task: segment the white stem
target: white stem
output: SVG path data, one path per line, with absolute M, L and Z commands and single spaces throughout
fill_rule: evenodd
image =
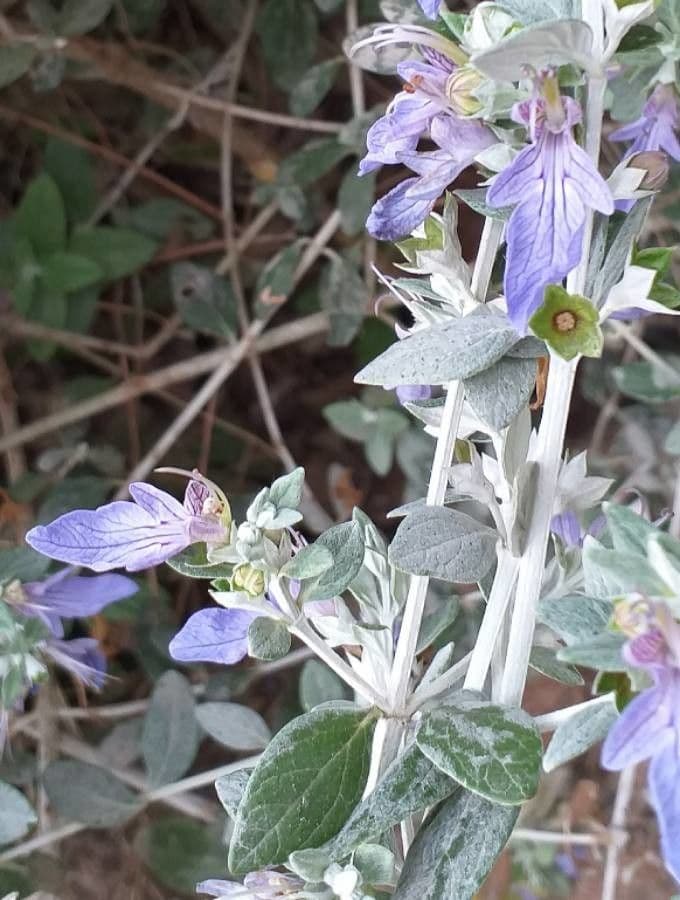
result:
M 464 684 L 464 689 L 479 692 L 483 691 L 488 671 L 496 644 L 513 591 L 517 577 L 519 559 L 512 556 L 508 550 L 501 547 L 498 554 L 498 563 L 496 573 L 481 626 L 472 653 Z

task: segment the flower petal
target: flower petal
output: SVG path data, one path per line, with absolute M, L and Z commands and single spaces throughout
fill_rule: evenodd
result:
M 183 662 L 212 662 L 230 665 L 238 662 L 246 656 L 248 647 L 247 639 L 249 626 L 258 614 L 236 609 L 204 609 L 194 614 L 170 643 L 169 648 L 170 654 L 175 660 Z
M 432 210 L 439 195 L 445 186 L 431 196 L 414 196 L 408 192 L 413 189 L 416 194 L 421 178 L 414 177 L 407 179 L 387 193 L 374 204 L 366 223 L 369 233 L 381 240 L 395 240 L 407 235 L 423 222 Z
M 441 4 L 441 0 L 418 0 L 419 5 L 427 17 L 433 19 L 437 18 Z
M 130 495 L 137 504 L 160 522 L 165 522 L 177 520 L 185 520 L 187 512 L 179 501 L 170 494 L 144 482 L 136 482 L 129 485 Z
M 644 691 L 627 705 L 610 731 L 603 745 L 601 758 L 602 766 L 606 769 L 614 771 L 621 770 L 650 757 L 664 742 L 672 740 L 673 732 L 671 724 L 672 718 L 672 699 L 669 695 L 668 685 L 664 684 Z
M 45 610 L 66 618 L 87 617 L 96 614 L 108 605 L 133 595 L 139 590 L 138 585 L 130 579 L 118 574 L 106 574 L 92 577 L 74 576 L 68 577 L 47 588 L 36 600 Z M 32 585 L 27 583 L 24 587 L 30 597 Z
M 654 755 L 649 771 L 649 785 L 652 802 L 656 812 L 660 830 L 663 855 L 666 866 L 675 879 L 680 883 L 680 737 L 676 732 L 675 738 Z
M 50 656 L 58 665 L 72 674 L 80 681 L 87 686 L 99 689 L 104 684 L 106 668 L 106 660 L 99 647 L 98 640 L 91 638 L 77 638 L 70 640 L 49 640 L 44 647 L 44 652 Z

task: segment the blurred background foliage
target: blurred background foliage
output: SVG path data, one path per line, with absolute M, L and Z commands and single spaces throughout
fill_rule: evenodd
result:
M 431 441 L 402 411 L 392 393 L 355 388 L 352 374 L 393 340 L 400 311 L 383 294 L 375 269 L 390 272 L 395 251 L 368 238 L 363 225 L 376 189 L 375 178 L 356 176 L 366 131 L 394 92 L 394 81 L 350 68 L 342 51 L 347 35 L 366 22 L 416 15 L 411 0 L 0 0 L 0 448 L 6 476 L 0 494 L 1 553 L 10 553 L 31 524 L 126 493 L 128 481 L 149 479 L 155 466 L 198 467 L 226 490 L 238 512 L 260 487 L 283 471 L 304 465 L 310 489 L 304 509 L 310 536 L 360 506 L 389 534 L 388 510 L 422 493 L 432 450 Z M 179 674 L 167 655 L 168 638 L 207 599 L 201 585 L 166 569 L 139 578 L 139 593 L 74 630 L 101 639 L 112 676 L 95 702 L 65 678 L 45 685 L 33 700 L 0 767 L 0 782 L 24 790 L 38 813 L 41 832 L 58 835 L 30 853 L 9 846 L 23 835 L 0 830 L 0 893 L 46 889 L 60 898 L 161 898 L 190 896 L 198 879 L 224 875 L 226 818 L 211 788 L 215 770 L 263 748 L 272 732 L 300 710 L 344 693 L 335 676 L 300 650 L 291 660 L 218 671 L 196 665 Z M 604 359 L 583 364 L 571 426 L 571 447 L 590 450 L 591 469 L 615 477 L 620 498 L 639 491 L 654 512 L 680 508 L 680 360 L 675 319 L 611 330 Z M 484 897 L 590 897 L 601 876 L 601 848 L 517 843 L 498 865 Z M 550 776 L 526 815 L 528 826 L 594 829 L 609 818 L 612 790 L 592 755 Z M 655 851 L 655 828 L 641 798 L 631 813 L 635 822 L 621 897 L 669 896 Z M 678 171 L 649 223 L 648 243 L 673 246 L 680 220 L 680 176 Z M 587 690 L 533 678 L 529 703 L 538 711 L 584 699 Z M 469 641 L 477 612 L 462 605 L 441 638 Z M 463 206 L 459 226 L 465 252 L 472 256 L 482 223 Z M 632 90 L 611 97 L 620 118 L 633 118 L 642 95 Z M 391 167 L 378 175 L 380 193 L 403 177 Z M 668 253 L 665 278 L 674 285 L 680 260 Z M 620 151 L 609 145 L 606 166 L 613 166 Z

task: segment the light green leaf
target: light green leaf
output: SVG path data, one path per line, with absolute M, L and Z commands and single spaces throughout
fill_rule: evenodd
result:
M 608 598 L 635 591 L 652 595 L 663 595 L 668 589 L 644 556 L 630 551 L 624 552 L 608 549 L 591 537 L 586 537 L 582 556 L 586 590 L 589 595 L 604 598 Z
M 215 788 L 219 800 L 225 810 L 231 819 L 235 819 L 247 785 L 252 770 L 242 768 L 216 779 Z
M 334 565 L 314 583 L 304 590 L 304 601 L 330 599 L 347 589 L 361 568 L 364 557 L 364 544 L 360 525 L 356 522 L 347 522 L 333 527 L 321 535 L 315 543 L 328 549 L 333 557 Z
M 271 732 L 264 720 L 257 712 L 243 705 L 226 702 L 208 702 L 199 705 L 196 709 L 196 716 L 200 725 L 214 740 L 231 749 L 245 752 L 263 749 L 271 739 Z
M 72 235 L 69 248 L 71 252 L 87 257 L 100 266 L 106 279 L 113 281 L 136 272 L 151 260 L 157 248 L 157 243 L 142 234 L 123 228 L 108 226 L 85 227 L 81 225 Z
M 66 239 L 66 219 L 63 200 L 56 184 L 50 175 L 44 172 L 30 182 L 16 211 L 15 220 L 18 235 L 27 238 L 36 254 L 41 257 L 63 249 Z
M 560 661 L 557 657 L 556 651 L 546 647 L 534 646 L 531 652 L 530 665 L 533 669 L 550 678 L 560 683 L 572 686 L 580 686 L 584 684 L 584 679 L 576 669 Z
M 177 780 L 185 774 L 194 761 L 199 743 L 199 734 L 195 716 L 195 699 L 189 683 L 179 672 L 168 671 L 156 683 L 145 719 L 142 738 L 142 749 L 145 763 L 151 784 L 156 787 Z
M 627 667 L 622 655 L 622 649 L 625 642 L 625 635 L 606 632 L 591 638 L 558 650 L 558 660 L 598 670 L 613 672 L 624 672 Z
M 37 816 L 23 794 L 14 787 L 0 780 L 0 845 L 10 844 L 24 837 L 37 821 Z
M 291 637 L 287 627 L 283 622 L 263 616 L 255 619 L 251 624 L 248 631 L 248 655 L 256 659 L 267 661 L 279 659 L 287 655 L 291 646 Z
M 393 900 L 472 900 L 508 841 L 518 816 L 518 808 L 495 804 L 467 791 L 459 791 L 445 803 L 436 815 L 420 831 L 410 849 Z
M 107 770 L 85 763 L 73 761 L 54 761 L 48 767 L 44 776 L 44 786 L 54 811 L 68 820 L 80 822 L 91 827 L 110 828 L 122 825 L 140 811 L 143 805 L 129 788 Z
M 538 612 L 538 619 L 553 630 L 565 643 L 570 644 L 591 638 L 605 631 L 613 611 L 611 603 L 603 599 L 579 595 L 570 595 L 558 598 L 547 598 L 540 601 Z
M 318 660 L 313 659 L 306 662 L 301 671 L 299 689 L 300 703 L 303 709 L 308 712 L 325 702 L 349 699 L 348 691 L 344 684 L 332 670 Z
M 400 524 L 389 548 L 389 559 L 393 566 L 405 572 L 438 578 L 455 583 L 469 583 L 479 581 L 488 571 L 494 562 L 497 533 L 466 514 L 449 508 L 424 506 L 413 511 Z
M 474 313 L 463 318 L 438 323 L 426 329 L 419 331 L 392 345 L 376 359 L 359 372 L 355 379 L 357 383 L 393 387 L 403 384 L 446 384 L 452 380 L 466 379 L 489 367 L 503 356 L 518 341 L 519 336 L 508 320 L 501 316 Z
M 615 551 L 623 553 L 629 552 L 646 556 L 648 539 L 658 533 L 658 529 L 649 521 L 623 505 L 608 502 L 603 504 L 603 508 Z
M 213 580 L 220 578 L 230 578 L 233 572 L 233 565 L 228 563 L 210 563 L 207 558 L 206 544 L 200 543 L 191 546 L 177 555 L 167 560 L 166 564 L 176 571 L 187 577 Z
M 362 796 L 368 773 L 375 713 L 363 710 L 322 708 L 308 713 L 290 722 L 272 740 L 250 778 L 238 811 L 229 852 L 229 870 L 236 874 L 283 863 L 292 852 L 322 844 L 338 832 Z
M 302 499 L 303 495 L 305 472 L 304 468 L 298 467 L 291 472 L 276 479 L 272 484 L 269 490 L 269 501 L 275 505 L 278 509 L 285 508 L 294 509 L 298 508 Z
M 360 176 L 352 166 L 344 176 L 339 189 L 337 198 L 341 219 L 343 231 L 350 236 L 355 236 L 362 232 L 374 201 L 375 191 L 375 176 L 373 172 Z
M 455 705 L 441 707 L 432 711 L 425 716 L 416 737 L 418 745 L 424 754 L 448 775 L 468 789 L 490 800 L 509 805 L 519 804 L 532 797 L 537 790 L 542 751 L 540 736 L 532 719 L 520 709 L 503 707 L 479 701 L 462 701 Z
M 359 329 L 366 313 L 369 298 L 366 286 L 356 267 L 342 257 L 334 257 L 323 273 L 320 285 L 320 298 L 322 308 L 327 312 L 330 322 L 328 340 L 329 346 L 345 346 L 353 340 Z
M 604 701 L 594 701 L 582 710 L 573 715 L 556 729 L 544 755 L 543 764 L 544 771 L 549 772 L 583 753 L 596 743 L 605 738 L 618 715 L 615 703 L 609 698 Z
M 20 43 L 3 46 L 0 50 L 0 89 L 17 80 L 28 71 L 37 55 L 37 48 L 29 44 Z
M 281 574 L 289 578 L 301 580 L 317 577 L 329 569 L 333 564 L 333 557 L 330 551 L 325 547 L 313 544 L 301 548 L 297 553 L 281 570 Z

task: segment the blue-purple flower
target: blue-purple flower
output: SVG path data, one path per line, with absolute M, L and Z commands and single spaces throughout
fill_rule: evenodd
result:
M 438 115 L 431 121 L 430 136 L 439 149 L 433 151 L 397 150 L 394 154 L 395 158 L 416 173 L 415 177 L 408 178 L 375 203 L 367 221 L 367 227 L 370 233 L 383 240 L 393 240 L 407 235 L 425 220 L 446 188 L 463 170 L 469 166 L 480 152 L 494 143 L 496 139 L 486 127 L 476 120 L 460 119 L 452 115 Z
M 396 388 L 396 394 L 401 404 L 426 400 L 431 398 L 432 392 L 431 385 L 413 385 L 401 385 Z
M 303 891 L 304 883 L 294 875 L 284 874 L 274 871 L 261 870 L 246 875 L 243 883 L 213 879 L 201 883 L 196 887 L 197 893 L 223 900 L 227 898 L 237 897 L 241 900 L 276 900 L 286 898 L 293 900 L 307 896 Z
M 197 542 L 219 542 L 228 538 L 228 532 L 219 509 L 219 498 L 213 497 L 206 485 L 192 480 L 187 487 L 183 505 L 167 493 L 149 484 L 138 482 L 130 485 L 129 490 L 134 502 L 115 501 L 93 510 L 77 510 L 64 514 L 48 525 L 34 527 L 26 536 L 27 544 L 47 556 L 70 564 L 85 566 L 99 572 L 121 567 L 133 572 L 159 564 Z
M 648 779 L 651 799 L 659 822 L 664 860 L 671 874 L 680 882 L 680 731 L 680 624 L 673 619 L 666 605 L 658 604 L 646 631 L 630 640 L 624 648 L 624 656 L 631 666 L 646 670 L 653 679 L 653 686 L 643 691 L 627 705 L 611 730 L 602 748 L 602 764 L 606 769 L 618 771 L 645 760 L 650 760 Z
M 580 261 L 585 223 L 588 208 L 610 215 L 614 208 L 611 192 L 590 158 L 573 138 L 572 129 L 581 119 L 581 108 L 574 99 L 557 96 L 549 102 L 542 97 L 516 104 L 513 110 L 513 119 L 528 126 L 531 142 L 496 178 L 487 193 L 487 202 L 494 207 L 515 206 L 507 226 L 507 254 L 505 274 L 505 291 L 509 317 L 520 333 L 526 333 L 529 318 L 542 303 L 545 287 L 551 283 L 559 283 Z
M 438 15 L 441 6 L 442 0 L 418 0 L 419 5 L 427 17 L 432 19 L 436 19 Z
M 169 644 L 169 651 L 174 660 L 181 662 L 210 662 L 226 665 L 231 665 L 241 661 L 248 653 L 248 632 L 250 625 L 261 613 L 235 608 L 209 608 L 195 612 Z
M 680 161 L 680 142 L 676 133 L 680 124 L 680 113 L 676 91 L 672 85 L 658 84 L 644 106 L 642 115 L 634 121 L 622 126 L 610 134 L 610 139 L 614 141 L 633 141 L 626 153 L 627 157 L 646 151 L 664 151 L 676 161 Z

